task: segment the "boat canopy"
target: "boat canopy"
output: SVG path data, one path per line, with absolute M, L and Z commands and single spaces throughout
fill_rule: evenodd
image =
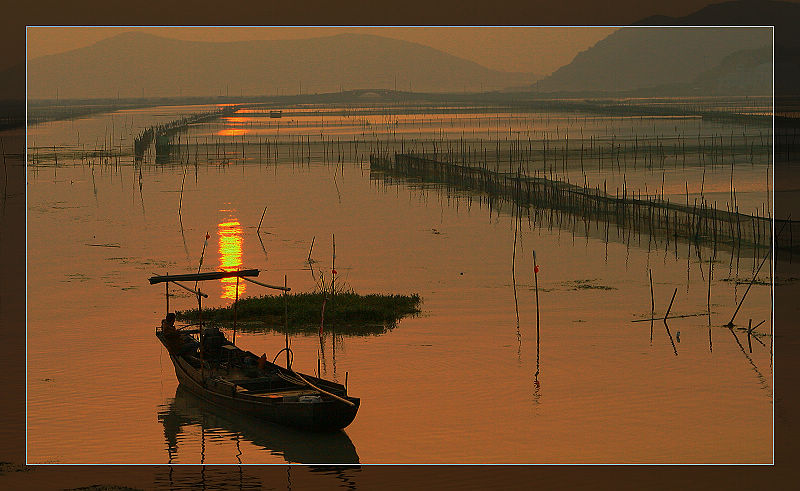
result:
M 166 275 L 149 277 L 149 281 L 150 285 L 165 282 L 188 281 L 197 281 L 214 280 L 231 277 L 254 277 L 259 275 L 259 269 L 246 269 L 248 270 L 228 271 L 219 271 L 191 274 Z

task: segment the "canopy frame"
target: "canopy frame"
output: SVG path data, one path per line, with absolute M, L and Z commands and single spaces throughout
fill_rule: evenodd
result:
M 187 281 L 201 281 L 214 280 L 231 277 L 239 277 L 258 276 L 261 271 L 257 269 L 247 269 L 249 270 L 226 271 L 217 271 L 193 274 L 165 275 L 157 275 L 149 278 L 149 282 L 151 285 L 164 282 Z

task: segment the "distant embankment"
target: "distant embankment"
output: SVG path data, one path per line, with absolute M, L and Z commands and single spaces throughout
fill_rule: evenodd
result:
M 156 156 L 169 154 L 173 146 L 172 137 L 177 133 L 186 129 L 189 125 L 213 120 L 233 114 L 237 111 L 238 106 L 227 106 L 219 110 L 191 115 L 160 125 L 149 127 L 142 131 L 134 140 L 134 152 L 135 156 L 141 158 L 155 140 Z
M 704 204 L 689 206 L 673 203 L 660 197 L 646 196 L 623 188 L 612 195 L 596 187 L 580 186 L 563 181 L 489 169 L 487 165 L 466 165 L 434 159 L 412 154 L 396 154 L 392 157 L 371 154 L 370 169 L 394 176 L 428 182 L 445 184 L 459 189 L 488 194 L 492 198 L 498 198 L 524 208 L 557 210 L 579 218 L 586 223 L 587 229 L 592 221 L 604 221 L 642 233 L 700 244 L 731 244 L 736 248 L 748 247 L 765 248 L 770 246 L 771 224 L 768 217 L 719 210 Z M 799 221 L 776 220 L 776 230 L 780 230 L 786 223 L 786 229 L 776 242 L 776 247 L 782 249 L 798 248 L 798 243 L 792 239 L 792 228 L 799 230 Z
M 29 102 L 28 111 L 28 125 L 34 125 L 46 122 L 68 119 L 76 119 L 102 113 L 153 106 L 154 104 L 143 101 L 138 101 L 121 103 L 115 102 L 93 102 L 87 101 L 73 102 L 67 101 L 62 103 L 47 101 L 46 103 L 42 102 Z

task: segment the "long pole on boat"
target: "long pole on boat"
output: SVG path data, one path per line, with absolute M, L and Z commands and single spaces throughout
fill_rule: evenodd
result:
M 288 314 L 287 291 L 287 277 L 285 274 L 284 279 L 284 288 L 283 292 L 285 313 L 285 336 L 286 358 L 287 368 L 291 367 L 290 366 L 289 346 L 288 329 Z
M 204 338 L 202 316 L 202 297 L 198 288 L 198 280 L 195 283 L 195 290 L 197 290 L 198 308 L 199 330 L 200 353 L 201 365 L 201 377 L 203 381 L 205 381 L 204 370 Z M 204 253 L 210 237 L 208 231 L 205 236 L 205 239 L 198 268 L 198 276 L 201 270 L 204 256 Z
M 237 325 L 237 310 L 238 304 L 239 282 L 239 275 L 236 278 L 236 284 L 235 297 L 234 308 L 233 331 L 233 345 L 235 346 L 236 335 Z
M 199 263 L 197 274 L 199 275 L 202 267 L 204 257 L 204 253 L 210 237 L 209 233 L 207 232 L 205 236 L 205 239 L 202 251 L 201 252 L 201 257 Z M 198 283 L 196 280 L 195 285 L 195 289 L 197 289 Z

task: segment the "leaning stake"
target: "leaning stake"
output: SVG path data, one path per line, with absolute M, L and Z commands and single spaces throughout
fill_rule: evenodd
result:
M 767 259 L 771 256 L 771 250 L 769 250 L 760 264 L 750 283 L 747 288 L 742 297 L 739 303 L 728 324 L 724 325 L 729 328 L 734 326 L 733 322 L 750 289 L 755 281 L 761 269 L 765 263 Z M 781 235 L 787 223 L 791 223 L 791 216 L 789 216 L 782 226 L 779 232 L 775 237 L 775 242 L 777 242 L 777 238 Z
M 673 295 L 668 308 L 665 315 L 664 320 L 666 323 L 666 320 L 673 304 L 677 292 L 677 288 L 675 288 Z
M 260 232 L 260 228 L 262 224 L 265 213 L 267 209 L 267 208 L 266 204 L 265 207 L 262 213 L 261 220 L 260 218 L 259 224 L 257 228 L 257 234 L 261 233 Z

